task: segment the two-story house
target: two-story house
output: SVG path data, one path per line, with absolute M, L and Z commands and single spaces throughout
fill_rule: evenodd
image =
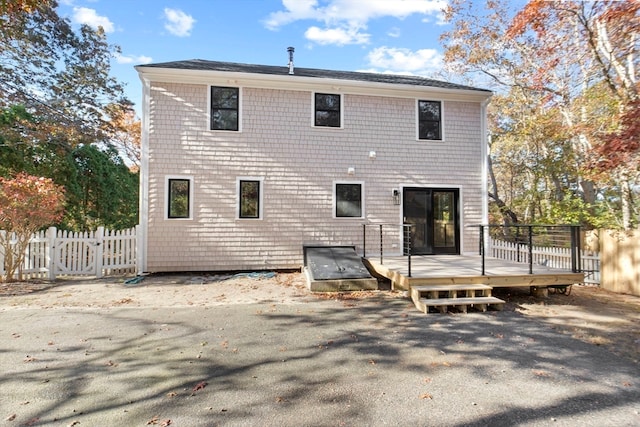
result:
M 486 108 L 491 91 L 418 77 L 302 68 L 292 66 L 268 66 L 200 60 L 187 60 L 136 66 L 144 87 L 140 216 L 142 234 L 139 246 L 140 265 L 144 272 L 297 269 L 303 265 L 303 244 L 354 245 L 360 254 L 363 250 L 363 224 L 413 224 L 411 234 L 412 254 L 453 254 L 478 253 L 478 231 L 469 225 L 486 223 Z M 404 237 L 400 227 L 385 228 L 385 245 L 401 256 Z M 372 251 L 380 243 L 366 240 Z

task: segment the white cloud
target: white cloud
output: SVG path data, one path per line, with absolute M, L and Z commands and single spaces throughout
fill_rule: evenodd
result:
M 435 21 L 435 25 L 442 26 L 447 25 L 448 23 L 445 17 L 444 13 L 439 13 L 435 15 L 436 20 Z M 423 23 L 431 24 L 433 22 L 430 16 L 422 20 Z
M 305 33 L 305 37 L 309 40 L 321 45 L 325 45 L 332 44 L 340 46 L 351 44 L 367 44 L 371 35 L 359 32 L 358 28 L 332 28 L 322 29 L 312 25 Z
M 96 10 L 88 8 L 82 7 L 73 7 L 73 21 L 80 24 L 85 24 L 95 29 L 101 26 L 106 33 L 112 33 L 115 29 L 114 24 L 105 16 L 99 16 L 96 11 Z
M 401 33 L 401 32 L 400 28 L 396 27 L 392 28 L 387 32 L 388 37 L 389 36 L 395 38 L 400 37 Z
M 375 68 L 389 70 L 393 72 L 417 74 L 424 74 L 441 68 L 443 63 L 443 57 L 441 53 L 434 49 L 421 49 L 414 52 L 409 49 L 388 47 L 383 46 L 372 50 L 368 55 L 369 63 Z
M 167 21 L 164 26 L 171 34 L 181 37 L 189 36 L 194 24 L 196 21 L 193 17 L 178 9 L 164 8 L 164 16 Z
M 267 28 L 274 30 L 281 26 L 285 25 L 298 20 L 307 19 L 318 19 L 322 16 L 315 7 L 317 4 L 317 0 L 281 0 L 286 10 L 271 13 L 264 23 Z
M 320 40 L 325 44 L 330 44 L 332 39 L 337 44 L 366 44 L 370 39 L 369 35 L 360 31 L 367 28 L 367 22 L 373 19 L 384 17 L 391 17 L 403 19 L 412 14 L 439 15 L 441 11 L 447 4 L 447 0 L 406 0 L 402 1 L 376 0 L 282 0 L 284 10 L 271 13 L 265 20 L 264 24 L 268 29 L 275 30 L 290 23 L 301 20 L 312 20 L 324 23 L 324 29 L 312 25 L 306 32 L 307 37 L 318 37 L 312 41 Z
M 137 56 L 129 55 L 125 55 L 118 54 L 116 57 L 116 62 L 120 64 L 133 64 L 131 63 L 140 64 L 147 64 L 152 62 L 152 58 L 148 56 L 143 55 Z

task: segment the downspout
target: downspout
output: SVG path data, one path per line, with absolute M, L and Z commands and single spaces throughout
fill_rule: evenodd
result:
M 141 153 L 139 199 L 139 225 L 136 238 L 137 252 L 137 275 L 147 273 L 148 228 L 149 216 L 149 128 L 150 104 L 150 81 L 142 76 L 142 72 L 138 69 L 139 77 L 142 83 L 143 93 L 142 99 L 141 138 Z

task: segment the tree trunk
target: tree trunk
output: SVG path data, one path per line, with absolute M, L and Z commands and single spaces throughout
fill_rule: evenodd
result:
M 618 185 L 620 189 L 621 210 L 622 218 L 622 224 L 625 230 L 629 230 L 632 228 L 633 216 L 632 209 L 633 211 L 632 193 L 626 174 L 622 173 L 621 174 L 617 174 L 616 179 L 618 181 Z
M 514 224 L 518 223 L 518 219 L 517 214 L 510 209 L 502 199 L 498 196 L 497 181 L 493 169 L 491 156 L 489 155 L 487 158 L 488 171 L 493 192 L 489 191 L 488 194 L 489 197 L 494 200 L 500 211 L 503 217 L 503 221 L 505 225 Z

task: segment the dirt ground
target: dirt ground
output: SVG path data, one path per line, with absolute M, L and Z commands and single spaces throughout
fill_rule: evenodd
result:
M 191 275 L 187 274 L 165 275 L 151 275 L 137 283 L 129 277 L 115 277 L 96 279 L 59 280 L 55 282 L 35 281 L 16 283 L 0 283 L 0 310 L 17 309 L 25 307 L 40 307 L 46 309 L 73 307 L 107 308 L 112 307 L 165 307 L 210 306 L 230 304 L 245 304 L 270 302 L 276 304 L 293 304 L 319 298 L 341 300 L 346 304 L 357 304 L 357 300 L 372 297 L 397 298 L 408 298 L 402 292 L 384 291 L 369 291 L 346 293 L 314 294 L 309 291 L 303 274 L 294 272 L 272 274 L 240 275 Z M 606 348 L 615 354 L 640 364 L 640 297 L 614 293 L 592 286 L 580 286 L 574 285 L 567 294 L 552 293 L 546 298 L 531 297 L 526 288 L 494 289 L 494 295 L 507 301 L 505 308 L 546 324 L 563 333 L 585 342 Z
M 508 302 L 506 308 L 543 322 L 555 329 L 587 343 L 605 347 L 615 354 L 640 364 L 640 297 L 610 292 L 595 286 L 574 285 L 567 290 L 568 295 L 557 293 L 550 293 L 548 298 L 534 298 L 523 288 L 495 289 L 492 294 Z

